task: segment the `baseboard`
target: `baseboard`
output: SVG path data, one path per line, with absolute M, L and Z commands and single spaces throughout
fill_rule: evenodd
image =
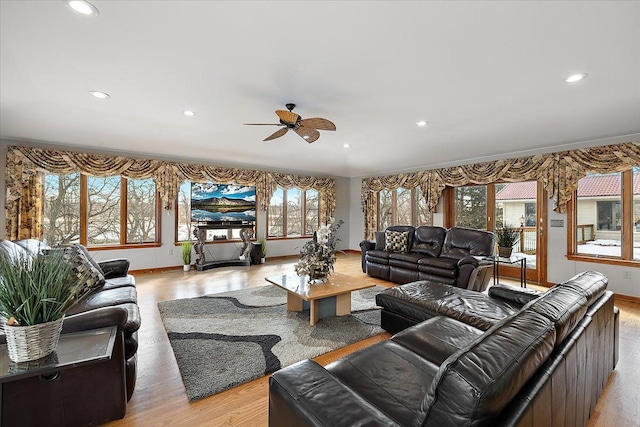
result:
M 640 297 L 638 297 L 626 295 L 614 293 L 614 301 L 622 301 L 640 304 Z

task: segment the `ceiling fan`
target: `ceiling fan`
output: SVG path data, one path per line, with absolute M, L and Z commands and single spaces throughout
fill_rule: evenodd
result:
M 245 123 L 245 125 L 263 125 L 284 126 L 263 140 L 266 141 L 272 140 L 282 136 L 290 130 L 295 132 L 309 143 L 316 141 L 320 136 L 319 130 L 324 130 L 335 131 L 336 127 L 334 123 L 324 118 L 312 118 L 304 119 L 299 115 L 292 111 L 296 105 L 292 103 L 285 104 L 287 110 L 276 110 L 275 112 L 281 122 L 277 124 L 251 123 Z

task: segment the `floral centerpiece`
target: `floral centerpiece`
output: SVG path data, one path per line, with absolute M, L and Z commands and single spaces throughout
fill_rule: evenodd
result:
M 335 223 L 332 219 L 327 224 L 320 227 L 314 234 L 312 240 L 304 244 L 300 252 L 300 260 L 295 266 L 296 273 L 300 276 L 308 275 L 310 283 L 321 282 L 325 280 L 334 269 L 334 264 L 336 260 L 335 251 L 336 244 L 339 240 L 337 237 L 336 232 L 343 223 L 342 219 Z

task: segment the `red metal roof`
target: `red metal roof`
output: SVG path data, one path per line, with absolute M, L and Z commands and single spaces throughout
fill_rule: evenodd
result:
M 579 181 L 578 190 L 578 197 L 590 197 L 613 196 L 621 194 L 621 182 L 620 175 L 591 175 L 584 178 Z M 529 182 L 510 183 L 506 184 L 496 195 L 496 200 L 505 200 L 536 199 L 536 181 L 527 181 Z M 633 174 L 634 186 L 634 194 L 640 194 L 640 173 Z

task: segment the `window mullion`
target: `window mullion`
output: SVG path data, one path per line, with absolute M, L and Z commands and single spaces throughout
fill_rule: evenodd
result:
M 87 181 L 87 177 L 85 174 L 81 174 L 80 177 L 80 244 L 86 246 L 87 242 L 88 210 L 89 197 L 88 192 Z
M 120 244 L 126 244 L 127 242 L 127 185 L 127 179 L 121 176 L 120 185 Z
M 633 217 L 633 170 L 628 170 L 622 173 L 622 244 L 622 258 L 628 260 L 633 259 Z

